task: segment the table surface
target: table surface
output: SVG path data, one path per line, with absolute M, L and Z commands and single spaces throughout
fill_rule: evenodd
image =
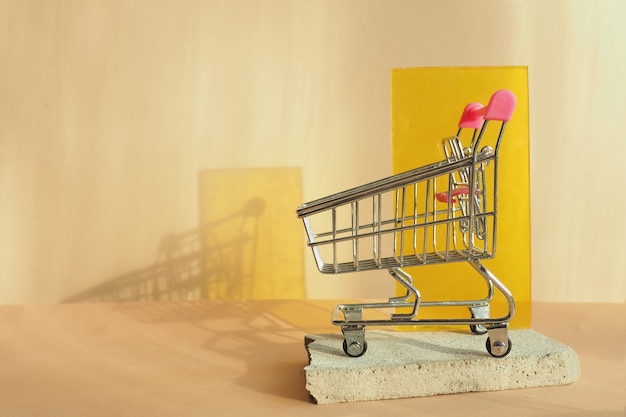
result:
M 231 416 L 303 416 L 318 415 L 383 416 L 406 415 L 433 416 L 454 415 L 507 416 L 624 416 L 624 376 L 625 304 L 583 304 L 533 303 L 533 329 L 570 346 L 578 353 L 582 375 L 576 383 L 564 386 L 369 402 L 322 405 L 312 404 L 305 388 L 304 369 L 308 362 L 303 340 L 305 334 L 340 332 L 329 323 L 331 310 L 338 300 L 268 300 L 264 301 L 209 301 L 97 304 L 70 304 L 43 306 L 0 306 L 0 414 L 8 416 Z

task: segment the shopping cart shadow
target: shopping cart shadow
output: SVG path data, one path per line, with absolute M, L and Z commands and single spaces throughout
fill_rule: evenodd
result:
M 327 323 L 325 327 L 316 330 L 332 331 L 332 325 L 328 321 L 328 307 L 311 300 L 210 300 L 150 303 L 118 303 L 112 308 L 132 319 L 155 326 L 162 337 L 167 337 L 167 329 L 176 329 L 176 343 L 180 350 L 201 350 L 200 358 L 220 356 L 232 358 L 245 366 L 245 372 L 233 380 L 235 384 L 265 394 L 306 402 L 310 401 L 305 385 L 303 368 L 308 362 L 302 336 L 311 330 L 310 326 L 303 323 L 302 317 L 306 317 L 306 323 Z M 210 375 L 213 367 L 208 365 L 201 370 Z M 191 335 L 181 339 L 180 334 Z M 337 350 L 337 355 L 342 355 L 341 351 Z
M 257 295 L 257 285 L 267 284 L 266 280 L 275 277 L 258 276 L 257 259 L 262 256 L 256 248 L 264 243 L 259 238 L 259 225 L 268 220 L 277 211 L 266 197 L 253 196 L 233 210 L 205 221 L 196 229 L 164 237 L 159 243 L 155 263 L 126 273 L 67 298 L 64 302 L 99 302 L 112 303 L 110 308 L 135 320 L 154 326 L 154 330 L 165 335 L 174 329 L 186 329 L 196 335 L 192 342 L 180 341 L 173 335 L 171 343 L 196 343 L 201 340 L 201 345 L 192 347 L 234 358 L 247 366 L 245 374 L 234 382 L 250 389 L 273 395 L 308 401 L 308 393 L 304 390 L 303 369 L 307 359 L 303 344 L 303 329 L 278 314 L 289 301 L 257 300 L 252 304 L 248 301 Z M 319 313 L 322 323 L 328 323 L 328 310 L 320 308 Z M 222 322 L 233 322 L 234 326 L 225 329 Z M 213 367 L 209 365 L 203 370 L 210 374 Z M 262 357 L 257 354 L 261 349 L 264 353 Z M 265 207 L 268 200 L 271 207 Z
M 156 258 L 153 264 L 126 273 L 76 294 L 62 301 L 63 303 L 86 302 L 161 301 L 174 300 L 194 300 L 206 298 L 211 294 L 216 294 L 224 298 L 248 298 L 253 290 L 253 266 L 256 261 L 256 223 L 265 210 L 265 200 L 259 197 L 253 197 L 237 210 L 217 220 L 206 223 L 195 229 L 181 233 L 168 235 L 162 238 L 158 245 Z M 220 232 L 224 227 L 228 227 L 229 233 Z M 242 250 L 246 250 L 246 256 L 241 256 Z

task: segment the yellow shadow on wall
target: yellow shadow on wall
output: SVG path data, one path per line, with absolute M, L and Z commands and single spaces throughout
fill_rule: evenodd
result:
M 199 178 L 200 226 L 205 287 L 203 298 L 214 299 L 274 299 L 283 298 L 296 299 L 304 297 L 304 255 L 302 250 L 303 234 L 301 224 L 294 215 L 294 208 L 300 204 L 302 196 L 301 169 L 288 167 L 286 168 L 234 169 L 206 170 L 201 172 Z

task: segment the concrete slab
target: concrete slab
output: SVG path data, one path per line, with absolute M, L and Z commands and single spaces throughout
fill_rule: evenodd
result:
M 305 344 L 310 357 L 309 365 L 305 367 L 306 387 L 314 402 L 321 404 L 429 396 L 467 392 L 490 391 L 562 385 L 574 382 L 580 377 L 580 367 L 576 353 L 569 347 L 531 330 L 509 330 L 509 337 L 512 342 L 512 351 L 505 358 L 494 358 L 488 354 L 485 347 L 486 337 L 460 332 L 397 332 L 385 330 L 366 330 L 366 339 L 369 347 L 363 356 L 355 358 L 346 356 L 342 349 L 343 339 L 342 333 L 305 336 Z

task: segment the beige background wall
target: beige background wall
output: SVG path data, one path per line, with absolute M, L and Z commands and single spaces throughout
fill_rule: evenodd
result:
M 198 223 L 198 173 L 204 169 L 289 166 L 302 167 L 304 201 L 388 175 L 391 171 L 389 72 L 393 67 L 500 65 L 528 65 L 530 82 L 533 294 L 535 300 L 568 301 L 623 301 L 626 270 L 623 211 L 626 204 L 622 174 L 626 150 L 622 125 L 626 110 L 626 28 L 626 3 L 619 0 L 437 1 L 137 0 L 0 0 L 0 303 L 54 303 L 131 271 L 153 264 L 165 237 L 194 229 Z M 377 297 L 391 288 L 391 280 L 379 273 L 329 278 L 314 272 L 307 251 L 306 288 L 307 297 Z

